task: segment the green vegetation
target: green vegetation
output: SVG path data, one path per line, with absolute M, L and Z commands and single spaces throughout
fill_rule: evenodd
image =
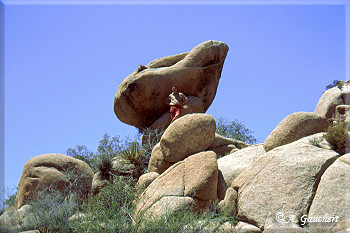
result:
M 349 137 L 348 133 L 350 128 L 350 124 L 346 122 L 342 121 L 337 122 L 335 121 L 331 123 L 326 134 L 325 133 L 324 137 L 334 148 L 334 149 L 342 154 L 343 152 L 341 151 L 345 150 L 345 148 L 347 145 L 348 140 L 349 142 Z
M 121 139 L 117 136 L 111 138 L 108 134 L 105 134 L 102 140 L 100 140 L 96 153 L 94 153 L 85 147 L 86 146 L 79 145 L 74 148 L 69 148 L 66 152 L 67 155 L 77 159 L 79 159 L 87 163 L 95 173 L 99 171 L 98 167 L 102 162 L 104 160 L 111 160 L 115 157 L 119 156 L 125 150 L 126 150 L 129 145 L 133 143 L 138 143 L 134 139 L 134 141 L 127 137 L 125 139 Z
M 256 137 L 255 139 L 253 135 L 253 131 L 249 130 L 244 124 L 240 122 L 236 119 L 233 121 L 231 121 L 222 117 L 220 117 L 220 118 L 216 120 L 217 127 L 216 128 L 216 133 L 226 137 L 235 139 L 251 144 L 253 144 L 257 142 Z
M 52 187 L 42 191 L 30 202 L 30 207 L 24 219 L 17 214 L 10 215 L 11 225 L 0 225 L 0 232 L 18 232 L 33 229 L 37 229 L 41 232 L 113 232 L 123 233 L 144 232 L 182 232 L 201 232 L 206 226 L 216 230 L 221 224 L 228 221 L 232 223 L 237 223 L 235 216 L 228 217 L 220 213 L 215 205 L 211 211 L 200 213 L 195 213 L 187 208 L 176 211 L 175 213 L 163 215 L 160 219 L 144 221 L 146 219 L 135 220 L 132 215 L 135 201 L 139 195 L 136 190 L 134 180 L 130 177 L 115 177 L 114 182 L 110 185 L 102 189 L 99 194 L 90 196 L 88 202 L 80 204 L 75 200 L 73 191 L 68 196 L 63 194 Z M 13 206 L 12 213 L 15 213 Z
M 343 87 L 346 84 L 350 84 L 350 80 L 345 81 L 341 80 L 334 80 L 333 83 L 330 84 L 326 86 L 326 90 L 330 89 L 334 87 L 338 87 L 341 91 Z
M 322 140 L 321 140 L 317 138 L 313 138 L 309 140 L 309 143 L 314 146 L 321 147 L 320 143 L 321 143 Z

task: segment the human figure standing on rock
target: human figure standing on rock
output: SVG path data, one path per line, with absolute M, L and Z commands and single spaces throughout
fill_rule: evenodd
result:
M 188 99 L 183 93 L 180 92 L 179 93 L 176 85 L 175 84 L 172 88 L 172 92 L 169 96 L 165 103 L 170 106 L 170 116 L 172 121 L 170 122 L 173 122 L 181 116 L 181 109 L 184 104 L 187 103 Z

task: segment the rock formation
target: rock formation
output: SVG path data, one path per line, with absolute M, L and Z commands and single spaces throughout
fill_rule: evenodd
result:
M 298 112 L 290 115 L 283 119 L 271 133 L 266 139 L 264 143 L 264 148 L 267 152 L 275 148 L 292 142 L 304 137 L 317 133 L 322 132 L 326 132 L 328 128 L 329 124 L 326 118 L 315 114 L 316 113 L 302 112 Z
M 191 206 L 195 209 L 199 210 L 210 206 L 213 201 L 218 200 L 217 190 L 218 184 L 218 170 L 216 156 L 215 152 L 200 152 L 189 157 L 173 165 L 151 183 L 141 195 L 136 205 L 136 209 L 134 215 L 136 219 L 138 219 L 145 216 L 157 218 L 164 214 L 172 212 L 184 207 Z
M 127 124 L 140 128 L 149 127 L 166 113 L 169 107 L 164 102 L 170 93 L 173 85 L 177 85 L 179 90 L 189 97 L 193 96 L 200 99 L 199 103 L 203 104 L 204 108 L 204 112 L 209 108 L 215 96 L 225 58 L 228 51 L 228 46 L 222 42 L 210 40 L 202 43 L 195 47 L 188 53 L 181 54 L 157 59 L 145 66 L 145 69 L 136 71 L 130 74 L 119 86 L 116 93 L 114 101 L 114 111 L 119 120 Z
M 336 86 L 325 91 L 321 97 L 316 107 L 314 112 L 318 115 L 325 117 L 329 119 L 335 118 L 336 112 L 335 110 L 338 105 L 350 105 L 350 86 L 348 82 L 345 82 L 341 88 L 337 86 Z
M 81 198 L 87 198 L 88 193 L 91 191 L 91 185 L 94 173 L 86 163 L 80 160 L 61 154 L 46 154 L 34 157 L 27 162 L 24 167 L 21 178 L 18 185 L 18 189 L 16 199 L 16 206 L 19 210 L 34 194 L 47 187 L 53 186 L 55 188 L 64 192 L 69 185 L 70 189 L 77 192 Z

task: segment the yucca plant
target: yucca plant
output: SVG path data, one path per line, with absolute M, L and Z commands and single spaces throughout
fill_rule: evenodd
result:
M 127 148 L 120 153 L 120 157 L 127 163 L 132 164 L 135 166 L 135 171 L 133 175 L 137 180 L 141 175 L 145 173 L 148 165 L 148 160 L 144 157 L 145 151 L 140 146 L 138 142 L 134 141 L 132 142 L 131 142 Z

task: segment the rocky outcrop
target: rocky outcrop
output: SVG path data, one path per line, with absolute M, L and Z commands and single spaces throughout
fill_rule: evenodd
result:
M 3 232 L 19 232 L 31 226 L 32 223 L 36 221 L 35 217 L 32 213 L 32 208 L 31 206 L 26 204 L 21 207 L 21 208 L 17 209 L 12 206 L 8 207 L 3 215 L 0 216 L 0 231 Z
M 71 191 L 76 192 L 81 198 L 85 199 L 90 191 L 93 177 L 94 174 L 90 167 L 83 161 L 61 154 L 46 154 L 34 157 L 25 164 L 20 181 L 19 181 L 16 199 L 16 206 L 19 210 L 34 194 L 47 187 L 52 186 L 56 189 L 61 190 L 63 193 L 67 187 L 70 186 Z
M 175 163 L 184 159 L 191 155 L 208 149 L 214 140 L 216 127 L 215 121 L 213 117 L 207 114 L 191 114 L 180 118 L 174 122 L 166 129 L 159 142 L 153 149 L 151 155 L 148 168 L 148 172 L 156 172 L 160 174 L 164 172 L 168 168 Z
M 137 202 L 134 214 L 135 218 L 138 219 L 144 216 L 157 218 L 166 213 L 170 213 L 184 207 L 190 207 L 197 210 L 207 208 L 211 202 L 217 200 L 218 172 L 216 156 L 214 152 L 202 152 L 191 156 L 173 165 L 153 181 L 141 195 Z
M 148 166 L 148 172 L 155 172 L 159 174 L 163 173 L 166 170 L 171 166 L 174 164 L 174 163 L 166 161 L 163 155 L 163 153 L 160 146 L 160 143 L 158 143 L 153 149 L 151 155 Z
M 314 113 L 302 112 L 298 112 L 290 115 L 283 119 L 271 133 L 266 139 L 264 143 L 264 147 L 265 151 L 269 151 L 275 148 L 295 141 L 301 138 L 321 132 L 326 132 L 328 128 L 329 124 L 325 117 L 319 116 Z
M 245 148 L 251 145 L 241 141 L 232 138 L 228 138 L 216 133 L 215 132 L 215 137 L 210 148 L 217 148 L 226 145 L 234 145 L 236 148 L 241 149 Z
M 177 85 L 178 89 L 186 95 L 200 98 L 203 103 L 205 112 L 209 107 L 215 96 L 223 65 L 228 50 L 228 46 L 222 42 L 211 40 L 202 43 L 195 47 L 188 53 L 158 59 L 145 66 L 145 69 L 136 71 L 130 74 L 118 87 L 114 100 L 114 111 L 119 120 L 127 124 L 140 128 L 152 126 L 151 125 L 160 117 L 170 109 L 164 102 L 170 93 L 173 85 Z
M 324 92 L 319 100 L 319 101 L 314 112 L 316 114 L 320 116 L 325 117 L 328 119 L 333 118 L 335 118 L 335 114 L 336 112 L 335 110 L 338 105 L 350 105 L 350 86 L 347 84 L 340 89 L 339 87 L 334 87 Z
M 314 229 L 314 232 L 336 232 L 350 228 L 350 205 L 349 201 L 350 195 L 350 154 L 346 154 L 335 161 L 324 173 L 318 186 L 316 194 L 307 217 L 325 217 L 328 222 L 314 223 L 308 223 L 310 229 Z
M 160 143 L 161 150 L 163 154 L 165 160 L 171 162 L 177 162 L 182 160 L 191 155 L 199 152 L 204 151 L 209 148 L 215 136 L 216 126 L 215 121 L 213 117 L 207 114 L 191 114 L 178 119 L 169 126 L 165 131 L 161 138 Z
M 146 189 L 159 175 L 158 173 L 154 172 L 150 172 L 145 174 L 144 174 L 141 176 L 140 176 L 136 185 L 138 191 L 140 191 Z
M 350 105 L 338 105 L 337 107 L 336 105 L 335 116 L 335 120 L 339 121 L 350 122 Z
M 266 153 L 263 147 L 263 145 L 255 145 L 242 149 L 218 159 L 218 165 L 219 169 L 222 173 L 225 180 L 229 187 L 232 184 L 233 180 L 239 176 L 239 174 L 240 174 L 252 164 L 260 157 Z
M 315 136 L 310 136 L 280 147 L 274 149 L 263 155 L 235 179 L 231 187 L 238 190 L 238 199 L 237 203 L 238 213 L 238 217 L 263 229 L 275 223 L 276 223 L 276 214 L 282 213 L 286 216 L 301 214 L 308 210 L 315 194 L 315 190 L 324 171 L 332 164 L 339 154 L 330 150 L 321 148 L 310 143 L 310 139 Z

